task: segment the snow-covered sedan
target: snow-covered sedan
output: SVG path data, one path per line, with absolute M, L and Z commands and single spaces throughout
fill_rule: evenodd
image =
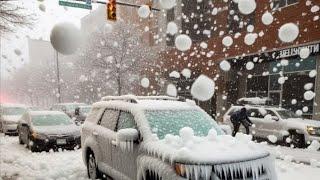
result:
M 255 124 L 251 129 L 255 137 L 263 138 L 267 139 L 272 142 L 280 141 L 286 144 L 292 144 L 296 147 L 304 147 L 314 141 L 320 142 L 320 121 L 304 119 L 293 112 L 289 110 L 283 108 L 261 105 L 245 105 L 250 120 Z M 238 105 L 234 105 L 227 111 L 223 118 L 223 122 L 228 125 L 232 125 L 230 119 L 230 115 L 234 112 L 240 109 L 245 106 Z
M 71 118 L 66 115 L 65 113 L 57 111 L 30 111 L 25 113 L 19 121 L 18 127 L 19 141 L 20 144 L 26 144 L 28 148 L 32 151 L 40 151 L 52 149 L 62 148 L 73 149 L 80 146 L 80 130 L 79 126 L 75 125 Z
M 263 150 L 261 146 L 251 141 L 250 136 L 240 134 L 235 138 L 225 134 L 215 121 L 205 112 L 193 102 L 183 102 L 170 97 L 140 97 L 127 95 L 118 97 L 107 97 L 94 104 L 92 109 L 82 127 L 81 141 L 82 145 L 83 159 L 86 165 L 89 178 L 94 179 L 104 176 L 108 178 L 126 180 L 132 179 L 143 180 L 160 179 L 164 180 L 187 179 L 214 179 L 218 180 L 247 179 L 261 180 L 266 179 L 273 180 L 277 178 L 274 170 L 273 159 L 267 151 Z
M 10 135 L 17 134 L 17 127 L 18 121 L 21 117 L 23 113 L 27 110 L 27 107 L 23 105 L 17 104 L 1 104 L 0 107 L 0 132 L 2 132 L 6 134 L 6 135 Z

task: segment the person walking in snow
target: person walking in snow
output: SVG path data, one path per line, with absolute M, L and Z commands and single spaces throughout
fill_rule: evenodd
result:
M 253 124 L 247 115 L 247 111 L 245 107 L 244 107 L 237 111 L 233 112 L 230 117 L 230 119 L 233 125 L 234 129 L 232 135 L 233 136 L 237 135 L 236 134 L 239 130 L 241 124 L 245 127 L 246 131 L 246 134 L 249 134 L 249 127 Z

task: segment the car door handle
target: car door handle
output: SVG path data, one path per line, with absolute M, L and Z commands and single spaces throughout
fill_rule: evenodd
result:
M 95 131 L 91 133 L 95 136 L 98 136 L 99 134 Z

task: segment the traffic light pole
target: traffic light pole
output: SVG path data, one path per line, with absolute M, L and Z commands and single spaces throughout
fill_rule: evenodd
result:
M 140 8 L 141 6 L 142 5 L 133 4 L 122 2 L 116 2 L 117 5 L 127 6 L 131 7 Z M 100 1 L 96 0 L 98 1 L 92 1 L 92 3 L 102 4 L 106 5 L 107 3 L 104 1 Z M 154 11 L 161 11 L 160 9 L 154 8 L 151 7 L 150 9 Z M 76 0 L 79 1 L 86 2 L 86 0 Z

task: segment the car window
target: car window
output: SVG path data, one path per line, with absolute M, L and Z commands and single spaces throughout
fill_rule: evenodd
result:
M 97 123 L 104 127 L 114 131 L 116 127 L 117 122 L 118 120 L 119 112 L 118 110 L 106 109 L 103 114 L 99 122 Z
M 103 112 L 104 112 L 104 108 L 93 108 L 91 112 L 89 114 L 86 119 L 86 121 L 92 122 L 96 124 L 100 118 Z
M 128 128 L 136 128 L 136 126 L 134 120 L 134 116 L 130 113 L 122 111 L 121 111 L 119 119 L 117 126 L 117 130 Z
M 266 114 L 277 117 L 275 113 L 273 111 L 269 110 L 265 111 L 268 113 Z
M 258 109 L 249 109 L 247 110 L 247 114 L 249 117 L 258 118 L 264 118 L 264 116 L 260 113 Z

